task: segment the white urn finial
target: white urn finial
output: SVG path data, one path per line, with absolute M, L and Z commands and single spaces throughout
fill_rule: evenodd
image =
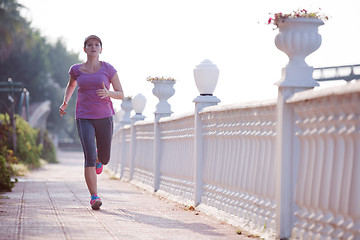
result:
M 291 18 L 278 22 L 279 32 L 275 39 L 275 44 L 277 48 L 287 54 L 289 58 L 289 62 L 283 70 L 283 75 L 281 80 L 276 84 L 280 86 L 299 87 L 312 87 L 320 85 L 312 78 L 313 69 L 305 62 L 305 58 L 320 47 L 322 41 L 321 36 L 318 32 L 318 26 L 325 24 L 322 20 L 314 18 L 303 18 Z
M 130 113 L 132 109 L 131 98 L 132 97 L 125 97 L 122 101 L 121 105 L 121 109 L 125 112 L 124 113 L 122 117 L 121 122 L 122 124 L 126 124 L 130 123 Z
M 132 106 L 136 114 L 142 114 L 142 113 L 144 110 L 146 103 L 146 99 L 144 95 L 140 93 L 133 97 L 131 102 L 132 104 Z
M 168 102 L 168 99 L 175 94 L 175 90 L 174 87 L 175 81 L 173 80 L 154 80 L 150 81 L 154 84 L 154 88 L 152 90 L 153 93 L 159 100 L 158 104 L 156 105 L 156 109 L 155 113 L 160 114 L 170 114 L 174 113 L 171 110 L 171 106 Z
M 212 95 L 216 87 L 219 75 L 219 70 L 216 65 L 209 60 L 205 58 L 200 64 L 195 67 L 194 72 L 194 76 L 196 85 L 201 96 L 202 95 Z

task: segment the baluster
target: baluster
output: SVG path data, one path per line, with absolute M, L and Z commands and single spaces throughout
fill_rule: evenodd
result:
M 355 162 L 355 143 L 353 135 L 355 134 L 355 116 L 354 112 L 359 102 L 353 102 L 357 98 L 352 98 L 350 95 L 345 98 L 341 98 L 342 102 L 341 105 L 341 109 L 343 109 L 345 115 L 343 120 L 344 122 L 344 132 L 343 132 L 346 150 L 345 151 L 344 166 L 342 178 L 342 183 L 340 203 L 340 212 L 344 218 L 344 222 L 340 225 L 344 231 L 344 239 L 349 239 L 353 238 L 353 234 L 349 231 L 354 224 L 354 220 L 351 214 L 352 209 L 349 208 L 349 205 L 351 193 L 351 181 L 353 172 L 352 172 Z
M 330 197 L 330 207 L 334 214 L 335 218 L 331 222 L 335 227 L 335 231 L 330 235 L 334 238 L 340 238 L 343 234 L 342 230 L 338 228 L 342 222 L 344 220 L 339 211 L 340 204 L 341 184 L 341 180 L 343 169 L 343 161 L 345 154 L 345 145 L 343 137 L 339 135 L 339 131 L 337 131 L 335 141 L 335 149 L 336 149 L 334 161 L 334 167 L 332 173 L 332 179 L 331 181 L 332 189 Z
M 352 136 L 354 143 L 354 161 L 352 171 L 352 177 L 350 187 L 350 191 L 349 206 L 348 211 L 353 220 L 354 224 L 349 230 L 353 233 L 354 239 L 360 239 L 360 230 L 359 232 L 360 226 L 360 186 L 360 121 L 359 108 L 357 108 L 354 133 L 353 132 Z M 354 102 L 358 104 L 358 101 L 354 101 Z
M 325 152 L 324 159 L 324 163 L 322 171 L 322 177 L 320 193 L 319 198 L 319 209 L 323 212 L 323 216 L 321 220 L 320 220 L 325 227 L 319 232 L 324 236 L 329 236 L 333 230 L 335 229 L 328 224 L 333 220 L 334 217 L 329 207 L 330 201 L 330 195 L 332 186 L 331 185 L 332 172 L 334 159 L 334 148 L 335 150 L 333 135 L 334 129 L 330 124 L 330 128 L 326 130 L 324 137 L 325 144 L 324 151 Z

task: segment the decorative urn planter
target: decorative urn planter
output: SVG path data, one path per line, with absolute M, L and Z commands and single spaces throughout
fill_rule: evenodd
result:
M 211 61 L 206 59 L 196 66 L 194 70 L 194 76 L 196 85 L 201 96 L 212 96 L 217 84 L 219 75 L 219 70 L 216 65 L 211 62 Z
M 170 104 L 168 103 L 168 99 L 172 96 L 174 95 L 175 91 L 174 87 L 175 81 L 173 80 L 152 80 L 150 81 L 154 84 L 154 88 L 152 90 L 153 93 L 159 100 L 158 104 L 156 105 L 156 109 L 155 113 L 164 114 L 170 114 L 172 113 Z
M 322 20 L 315 18 L 306 18 L 300 17 L 298 18 L 288 18 L 278 22 L 279 33 L 275 39 L 275 44 L 277 48 L 287 54 L 289 61 L 283 71 L 283 77 L 278 84 L 280 86 L 294 86 L 313 87 L 319 85 L 312 77 L 313 68 L 308 65 L 305 61 L 305 58 L 319 48 L 322 40 L 321 36 L 318 32 L 318 27 L 324 24 Z
M 130 99 L 130 97 L 126 97 L 122 100 L 121 107 L 121 108 L 124 112 L 121 122 L 122 123 L 130 123 L 130 113 L 132 109 L 131 97 Z

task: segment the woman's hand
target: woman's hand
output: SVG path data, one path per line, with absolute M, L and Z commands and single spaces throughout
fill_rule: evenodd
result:
M 104 81 L 103 83 L 103 87 L 102 89 L 98 89 L 97 91 L 97 95 L 101 97 L 102 98 L 110 97 L 110 92 L 105 86 Z
M 64 117 L 62 116 L 66 114 L 65 108 L 66 109 L 68 104 L 66 104 L 68 103 L 64 101 L 63 103 L 59 108 L 59 112 L 61 117 Z

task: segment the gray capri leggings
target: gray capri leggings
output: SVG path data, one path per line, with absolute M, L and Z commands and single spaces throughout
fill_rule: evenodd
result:
M 97 157 L 101 163 L 105 165 L 109 162 L 110 158 L 111 144 L 113 132 L 113 120 L 112 116 L 107 118 L 99 119 L 76 119 L 77 128 L 79 137 L 83 147 L 85 162 L 84 167 L 95 167 Z

